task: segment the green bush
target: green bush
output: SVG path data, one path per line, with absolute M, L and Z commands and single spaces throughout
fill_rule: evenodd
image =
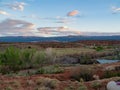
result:
M 79 86 L 77 90 L 88 90 L 86 86 L 83 84 Z
M 56 56 L 57 55 L 53 54 L 53 52 L 52 48 L 49 48 L 45 50 L 38 51 L 34 49 L 28 48 L 30 49 L 26 48 L 28 49 L 21 49 L 13 47 L 8 47 L 7 49 L 2 52 L 0 52 L 0 72 L 4 74 L 8 74 L 14 72 L 16 72 L 22 69 L 40 68 L 41 68 L 40 73 L 43 73 L 44 69 L 43 71 L 42 68 L 44 65 L 48 65 L 53 64 Z M 60 67 L 52 67 L 50 68 L 54 70 L 52 70 L 49 72 L 47 69 L 46 73 L 55 73 L 61 72 L 59 68 Z
M 36 73 L 37 74 L 53 74 L 60 73 L 64 72 L 64 70 L 58 66 L 56 65 L 52 65 L 54 66 L 43 67 L 39 69 Z
M 20 64 L 21 68 L 25 69 L 28 68 L 32 68 L 33 66 L 33 59 L 32 59 L 34 55 L 35 51 L 36 50 L 30 49 L 23 49 L 25 50 L 21 50 L 20 53 L 20 60 L 21 64 L 20 62 L 21 66 Z
M 67 87 L 63 90 L 75 90 L 75 87 L 73 86 L 68 86 L 70 87 Z
M 80 84 L 77 90 L 88 90 L 86 85 L 84 85 L 84 81 L 81 77 L 80 82 Z
M 34 53 L 33 60 L 33 65 L 34 63 L 36 67 L 37 66 L 43 67 L 44 64 L 48 63 L 46 59 L 46 55 L 44 51 L 37 51 Z
M 118 70 L 117 72 L 109 71 L 108 70 L 106 71 L 105 72 L 103 77 L 105 78 L 109 78 L 113 77 L 120 76 L 120 72 Z
M 19 49 L 11 47 L 9 48 L 7 48 L 4 53 L 1 53 L 0 56 L 1 63 L 3 66 L 3 64 L 5 65 L 9 65 L 14 66 L 15 64 L 15 66 L 19 64 L 20 63 L 19 59 L 20 61 L 20 54 Z
M 20 53 L 19 49 L 12 47 L 8 47 L 10 48 L 7 48 L 4 52 L 0 53 L 0 62 L 1 66 L 0 71 L 4 73 L 7 73 L 11 71 L 16 71 L 20 69 L 19 64 L 20 66 Z
M 102 51 L 104 48 L 102 46 L 98 46 L 93 48 L 97 51 Z
M 35 51 L 36 50 L 30 49 L 21 50 L 19 49 L 14 47 L 10 47 L 8 48 L 3 52 L 0 53 L 0 62 L 1 68 L 0 66 L 1 73 L 5 73 L 4 74 L 6 73 L 15 72 L 21 69 L 24 69 L 32 67 L 33 62 L 31 61 L 33 61 L 32 58 Z
M 102 84 L 99 80 L 94 81 L 91 85 L 93 89 L 94 87 L 95 90 L 99 90 L 101 88 Z

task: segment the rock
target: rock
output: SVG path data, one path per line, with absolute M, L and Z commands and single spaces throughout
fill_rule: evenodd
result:
M 115 81 L 112 81 L 108 82 L 107 86 L 107 90 L 120 90 L 120 85 L 118 85 Z
M 75 64 L 79 63 L 79 60 L 77 58 L 66 56 L 62 56 L 64 57 L 61 57 L 56 60 L 58 62 L 56 63 L 67 64 Z

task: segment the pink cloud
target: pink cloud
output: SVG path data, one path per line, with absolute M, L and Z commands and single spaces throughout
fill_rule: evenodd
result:
M 69 16 L 75 16 L 79 14 L 79 11 L 78 10 L 74 10 L 70 12 L 66 15 Z

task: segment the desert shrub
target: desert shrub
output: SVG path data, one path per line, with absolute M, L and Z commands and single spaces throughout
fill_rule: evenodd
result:
M 75 90 L 75 87 L 73 86 L 69 86 L 64 89 L 65 90 Z
M 33 49 L 25 49 L 20 51 L 21 55 L 20 53 L 21 58 L 20 59 L 21 63 L 20 63 L 22 68 L 29 68 L 33 67 L 33 61 L 32 63 L 33 60 L 32 59 L 35 52 L 35 50 Z
M 43 86 L 41 87 L 36 87 L 35 90 L 52 90 L 50 88 Z
M 69 86 L 64 89 L 65 90 L 88 90 L 86 85 L 84 84 L 84 80 L 82 79 L 80 79 L 79 85 L 77 87 L 72 85 Z
M 43 51 L 37 51 L 36 53 L 35 51 L 33 58 L 33 62 L 34 66 L 38 66 L 42 67 L 43 65 L 47 63 L 46 56 L 45 52 Z
M 82 57 L 80 61 L 80 64 L 89 64 L 98 63 L 96 61 L 92 59 L 90 55 L 86 55 Z
M 4 90 L 14 90 L 11 86 L 7 86 L 7 88 L 6 86 Z
M 18 76 L 28 76 L 35 75 L 36 74 L 36 70 L 24 70 L 26 71 L 21 71 L 16 73 L 15 75 Z M 13 75 L 15 74 L 13 73 L 12 73 Z
M 23 69 L 29 69 L 38 67 L 42 68 L 44 65 L 53 64 L 56 56 L 57 55 L 53 54 L 53 52 L 51 48 L 49 48 L 44 51 L 45 50 L 38 51 L 34 49 L 20 49 L 13 47 L 8 47 L 4 52 L 0 52 L 0 72 L 4 74 L 9 74 L 7 73 L 15 72 L 15 73 L 20 70 Z M 57 68 L 51 68 L 54 69 L 53 72 L 59 72 L 59 68 L 55 67 Z M 46 72 L 50 73 L 47 71 L 46 71 Z
M 29 87 L 30 86 L 34 84 L 34 81 L 30 80 L 27 80 L 26 83 Z
M 20 87 L 21 87 L 21 85 L 19 81 L 15 80 L 14 80 L 10 82 L 9 83 L 9 84 L 17 88 Z
M 104 48 L 102 46 L 98 46 L 93 48 L 97 51 L 102 51 Z
M 31 49 L 20 50 L 20 49 L 13 47 L 8 47 L 4 52 L 0 53 L 0 62 L 1 66 L 0 69 L 1 73 L 5 74 L 6 73 L 15 72 L 21 69 L 29 68 L 32 67 L 33 62 L 32 64 L 32 58 L 35 51 Z
M 120 66 L 116 66 L 115 69 L 117 71 L 119 71 L 120 70 Z
M 20 58 L 20 54 L 19 49 L 12 47 L 8 47 L 10 48 L 7 48 L 4 52 L 0 54 L 0 62 L 1 64 L 0 71 L 4 73 L 9 73 L 11 71 L 15 71 L 19 70 Z
M 87 88 L 84 84 L 84 81 L 81 77 L 80 82 L 80 84 L 77 90 L 89 90 Z
M 88 90 L 86 86 L 83 84 L 81 84 L 78 88 L 77 90 Z
M 58 83 L 59 82 L 55 79 L 45 78 L 41 78 L 37 80 L 36 83 L 38 86 L 43 87 L 43 86 L 47 87 L 51 89 L 55 89 Z
M 105 71 L 103 78 L 104 77 L 105 78 L 109 78 L 113 77 L 120 76 L 120 72 L 108 71 L 109 70 Z
M 80 77 L 81 78 L 85 81 L 89 81 L 93 80 L 93 71 L 90 69 L 82 68 L 81 68 L 79 73 L 79 71 L 75 73 L 72 73 L 74 74 L 70 77 L 78 81 L 80 81 Z
M 57 65 L 52 65 L 54 66 L 43 67 L 37 70 L 39 71 L 35 72 L 38 74 L 53 74 L 60 73 L 64 72 L 64 69 L 63 69 Z
M 102 84 L 99 80 L 95 80 L 97 81 L 94 81 L 91 85 L 93 89 L 98 90 L 101 88 Z
M 42 67 L 38 69 L 36 73 L 37 74 L 45 74 L 45 69 Z
M 49 64 L 54 64 L 56 59 L 56 52 L 54 52 L 52 48 L 46 48 L 45 53 L 46 54 L 46 58 L 47 62 L 51 63 Z

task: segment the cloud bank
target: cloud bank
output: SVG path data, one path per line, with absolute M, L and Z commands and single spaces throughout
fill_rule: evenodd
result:
M 29 22 L 28 22 L 21 20 L 9 19 L 7 19 L 1 22 L 0 23 L 0 34 L 7 35 L 20 35 L 18 36 L 22 35 L 27 36 L 28 35 L 32 35 L 32 31 L 34 30 L 35 26 L 35 25 Z
M 79 35 L 82 33 L 80 31 L 76 31 L 72 29 L 67 27 L 68 26 L 64 26 L 60 27 L 43 27 L 37 28 L 39 34 L 40 33 L 41 33 L 47 36 L 62 36 L 75 35 Z

